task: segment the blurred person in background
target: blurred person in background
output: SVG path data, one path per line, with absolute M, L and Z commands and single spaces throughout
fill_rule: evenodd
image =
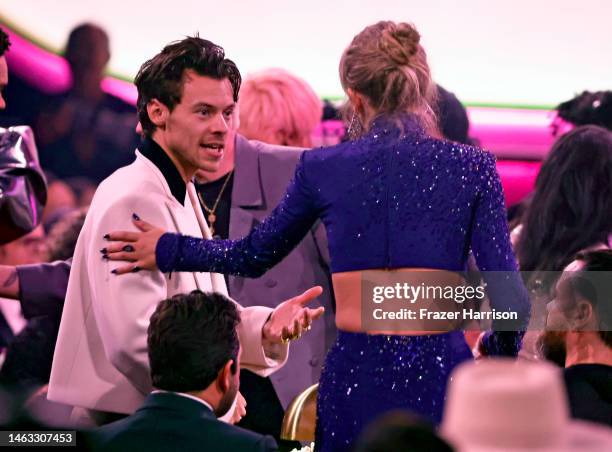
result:
M 539 340 L 539 348 L 544 358 L 550 358 L 565 368 L 564 374 L 572 417 L 603 424 L 612 427 L 612 249 L 581 253 L 564 270 L 556 285 L 554 298 L 548 305 L 548 313 L 545 330 Z
M 454 370 L 445 401 L 444 417 L 439 433 L 460 452 L 504 452 L 515 451 L 548 452 L 574 451 L 587 452 L 599 452 L 612 450 L 612 430 L 600 425 L 571 418 L 562 376 L 558 368 L 549 363 L 494 358 L 464 364 Z
M 50 300 L 50 306 L 42 312 L 27 316 L 27 323 L 23 329 L 14 339 L 7 350 L 5 363 L 0 372 L 0 380 L 3 384 L 7 384 L 22 390 L 32 391 L 48 383 L 54 349 L 61 316 L 61 305 L 54 308 L 54 303 Z M 47 238 L 48 258 L 53 261 L 71 259 L 76 242 L 85 217 L 85 212 L 77 210 L 67 214 L 55 223 Z M 49 281 L 41 280 L 30 284 L 40 285 L 43 291 Z M 11 306 L 21 306 L 10 299 Z M 32 265 L 25 268 L 38 266 Z
M 598 91 L 596 92 L 584 91 L 582 93 L 567 101 L 560 104 L 555 108 L 556 116 L 551 125 L 553 136 L 560 136 L 577 126 L 586 125 L 596 125 L 612 131 L 612 91 Z
M 246 78 L 240 91 L 239 110 L 240 125 L 238 129 L 239 133 L 249 140 L 256 140 L 271 144 L 308 148 L 312 147 L 312 134 L 321 121 L 323 110 L 323 104 L 310 86 L 302 79 L 283 69 L 273 68 L 253 74 Z
M 49 232 L 58 221 L 68 214 L 75 210 L 84 209 L 88 209 L 95 192 L 96 186 L 84 178 L 74 178 L 62 180 L 49 176 L 48 197 L 43 214 L 43 222 L 45 231 Z
M 328 99 L 323 99 L 323 113 L 321 121 L 313 135 L 313 147 L 331 146 L 341 143 L 346 134 L 346 129 L 347 125 L 343 119 L 341 107 Z
M 2 188 L 8 187 L 1 199 L 4 214 L 0 217 L 0 226 L 2 233 L 0 251 L 0 350 L 4 361 L 6 348 L 23 329 L 26 325 L 26 321 L 41 316 L 51 315 L 59 318 L 61 314 L 70 267 L 70 263 L 62 261 L 53 264 L 39 263 L 48 260 L 43 228 L 35 225 L 40 221 L 42 212 L 47 199 L 47 188 L 40 168 L 34 157 L 34 150 L 29 148 L 34 145 L 30 132 L 13 130 L 4 132 L 0 153 L 2 157 L 0 169 Z M 8 81 L 5 54 L 10 45 L 7 34 L 0 28 L 0 87 L 4 88 Z M 10 133 L 17 136 L 17 141 L 6 139 Z M 6 107 L 4 100 L 0 98 L 0 110 Z M 20 171 L 15 171 L 16 161 L 20 164 Z M 27 234 L 27 229 L 34 230 Z
M 419 417 L 407 411 L 396 411 L 385 414 L 367 426 L 357 442 L 353 452 L 388 452 L 392 451 L 411 452 L 453 452 L 453 448 L 444 440 L 438 436 L 434 427 Z
M 36 286 L 41 286 L 41 304 L 47 303 L 51 305 L 44 311 L 33 314 L 29 313 L 26 326 L 13 340 L 7 349 L 5 362 L 0 371 L 0 383 L 25 399 L 38 392 L 29 402 L 26 408 L 33 417 L 47 425 L 68 425 L 72 407 L 48 401 L 46 397 L 46 386 L 49 381 L 54 350 L 61 318 L 61 304 L 56 308 L 51 297 L 45 298 L 43 290 L 49 284 L 47 280 L 36 281 Z M 77 239 L 85 219 L 86 209 L 81 209 L 65 213 L 52 227 L 47 237 L 50 261 L 63 261 L 72 258 Z M 20 305 L 12 301 L 16 306 Z
M 87 23 L 78 26 L 70 32 L 65 51 L 65 57 L 70 67 L 72 78 L 72 84 L 69 90 L 48 100 L 37 119 L 35 131 L 40 148 L 41 162 L 45 170 L 62 179 L 73 177 L 84 177 L 96 184 L 120 167 L 130 163 L 133 159 L 132 151 L 138 141 L 134 128 L 136 121 L 136 108 L 118 98 L 104 92 L 101 86 L 106 66 L 110 58 L 109 38 L 105 31 L 97 25 Z
M 612 131 L 612 91 L 598 91 L 596 92 L 584 91 L 580 94 L 573 98 L 558 105 L 554 110 L 555 116 L 550 126 L 553 137 L 559 138 L 576 127 L 586 125 L 596 125 Z M 511 229 L 514 229 L 520 222 L 531 201 L 533 193 L 519 203 L 508 208 L 508 219 L 510 223 Z
M 512 232 L 518 262 L 521 270 L 530 273 L 526 275 L 527 283 L 532 295 L 532 317 L 529 331 L 525 339 L 521 355 L 529 359 L 538 359 L 535 343 L 538 333 L 544 327 L 546 316 L 546 304 L 550 301 L 549 292 L 555 283 L 560 271 L 572 261 L 578 252 L 610 247 L 612 243 L 612 132 L 597 126 L 581 126 L 567 133 L 557 140 L 543 163 L 536 180 L 535 189 L 528 207 L 522 216 L 521 223 Z
M 11 242 L 0 246 L 0 265 L 26 265 L 48 261 L 48 251 L 45 233 L 43 227 L 39 225 L 31 232 Z
M 87 208 L 91 203 L 97 187 L 98 186 L 86 178 L 81 177 L 79 178 L 72 178 L 68 180 L 70 186 L 74 191 L 77 197 L 77 206 Z
M 87 208 L 80 208 L 67 213 L 54 224 L 47 237 L 49 253 L 49 261 L 63 260 L 67 260 L 73 257 L 74 251 L 78 237 L 84 223 L 87 211 Z
M 30 130 L 16 129 L 2 131 L 0 171 L 3 193 L 0 204 L 2 206 L 0 248 L 0 311 L 0 361 L 4 362 L 8 354 L 6 350 L 15 344 L 15 336 L 19 336 L 30 327 L 26 320 L 37 316 L 39 310 L 45 313 L 50 312 L 60 317 L 69 267 L 65 262 L 53 267 L 51 271 L 38 272 L 38 269 L 47 268 L 47 264 L 40 264 L 48 259 L 44 229 L 38 224 L 47 198 L 47 188 L 40 168 L 35 158 L 35 145 Z M 8 81 L 5 53 L 10 45 L 8 35 L 0 28 L 0 88 L 5 88 Z M 46 294 L 58 278 L 64 287 L 50 303 L 46 303 Z M 14 301 L 24 294 L 28 298 L 31 291 L 38 291 L 38 298 L 32 306 L 28 300 L 23 305 Z M 31 278 L 20 281 L 19 268 L 32 268 L 36 269 Z M 0 89 L 0 111 L 6 106 Z M 41 334 L 34 324 L 32 327 L 35 334 Z M 35 349 L 28 349 L 24 355 L 28 354 Z
M 474 144 L 469 136 L 469 120 L 466 109 L 453 92 L 448 91 L 440 85 L 436 85 L 438 92 L 438 102 L 437 107 L 438 119 L 440 127 L 440 131 L 445 138 L 463 144 Z
M 39 225 L 31 232 L 9 243 L 0 246 L 0 266 L 8 266 L 13 267 L 19 265 L 38 264 L 47 261 L 48 253 L 43 227 Z M 4 355 L 3 351 L 11 344 L 15 336 L 21 332 L 27 324 L 27 320 L 24 316 L 20 305 L 13 300 L 4 298 L 0 298 L 0 364 L 4 359 Z
M 70 186 L 62 180 L 56 179 L 48 178 L 47 202 L 43 212 L 43 222 L 46 226 L 45 230 L 49 231 L 49 223 L 54 223 L 59 217 L 67 212 L 76 208 L 77 204 L 77 198 L 74 192 Z
M 521 269 L 527 271 L 561 271 L 579 251 L 595 246 L 609 246 L 612 232 L 612 132 L 597 126 L 581 126 L 567 133 L 555 142 L 543 163 L 537 178 L 534 192 L 529 206 L 523 214 L 520 225 L 511 232 Z

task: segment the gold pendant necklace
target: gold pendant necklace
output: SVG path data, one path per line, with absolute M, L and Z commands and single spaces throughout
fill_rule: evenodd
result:
M 211 209 L 208 207 L 205 202 L 200 191 L 198 191 L 198 196 L 203 208 L 207 214 L 207 218 L 210 229 L 211 235 L 214 236 L 215 229 L 214 228 L 214 224 L 216 220 L 216 215 L 215 213 L 222 196 L 227 186 L 232 174 L 234 170 L 232 169 L 227 175 L 224 183 Z

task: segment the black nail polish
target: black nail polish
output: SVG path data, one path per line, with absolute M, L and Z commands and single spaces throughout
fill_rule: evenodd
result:
M 109 234 L 105 234 L 103 237 L 103 239 L 108 240 L 110 240 L 110 236 Z
M 138 266 L 135 266 L 132 270 L 133 273 L 136 273 L 140 271 L 142 269 Z
M 99 251 L 103 254 L 107 254 L 107 248 L 103 248 Z
M 102 257 L 102 259 L 107 260 L 109 260 L 110 259 L 108 255 L 106 254 L 105 253 Z
M 117 270 L 115 269 L 114 268 L 111 272 L 111 273 L 116 275 L 117 274 Z
M 140 221 L 140 217 L 135 213 L 133 213 L 132 216 L 133 219 L 139 221 Z
M 129 245 L 125 245 L 122 249 L 122 251 L 129 252 L 133 252 L 134 250 L 133 246 Z

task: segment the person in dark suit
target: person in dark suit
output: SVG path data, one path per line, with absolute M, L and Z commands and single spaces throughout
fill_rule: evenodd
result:
M 39 143 L 42 166 L 59 179 L 77 178 L 86 180 L 88 185 L 96 185 L 120 167 L 128 165 L 134 160 L 133 149 L 138 145 L 139 139 L 133 128 L 137 121 L 137 111 L 134 105 L 104 91 L 101 85 L 105 75 L 105 68 L 111 56 L 109 37 L 105 30 L 93 23 L 83 23 L 71 30 L 65 49 L 64 56 L 71 73 L 71 85 L 66 91 L 49 97 L 41 103 L 35 122 L 35 130 Z
M 236 329 L 240 321 L 240 316 L 235 304 L 221 294 L 194 291 L 187 295 L 177 295 L 160 303 L 150 319 L 147 342 L 152 381 L 155 389 L 146 399 L 144 403 L 133 415 L 97 429 L 95 433 L 96 441 L 101 450 L 124 451 L 166 451 L 170 450 L 231 451 L 277 451 L 276 441 L 271 437 L 254 433 L 218 420 L 231 408 L 239 388 L 241 349 Z

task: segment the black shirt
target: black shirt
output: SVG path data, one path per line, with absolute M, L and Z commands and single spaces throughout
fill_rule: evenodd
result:
M 225 175 L 214 181 L 206 183 L 196 183 L 195 185 L 201 205 L 203 203 L 210 209 L 212 209 L 218 198 L 219 200 L 216 208 L 214 214 L 216 218 L 213 225 L 214 229 L 214 238 L 228 239 L 229 235 L 230 214 L 231 204 L 231 198 L 233 185 L 234 173 L 232 172 L 229 176 Z M 210 227 L 209 212 L 202 206 L 203 212 Z M 221 191 L 227 180 L 227 184 L 220 198 L 219 196 Z
M 207 222 L 210 227 L 209 214 L 202 204 L 203 202 L 211 210 L 219 197 L 217 206 L 214 212 L 215 217 L 213 238 L 227 239 L 229 235 L 230 213 L 234 174 L 232 170 L 231 175 L 225 175 L 217 180 L 206 183 L 195 183 L 195 188 Z M 228 289 L 229 291 L 229 275 L 223 274 Z M 225 190 L 221 191 L 225 184 Z
M 567 387 L 568 395 L 572 417 L 579 419 L 600 423 L 612 427 L 612 366 L 601 364 L 579 364 L 566 368 L 564 371 L 565 382 Z

